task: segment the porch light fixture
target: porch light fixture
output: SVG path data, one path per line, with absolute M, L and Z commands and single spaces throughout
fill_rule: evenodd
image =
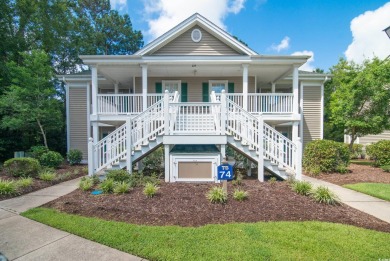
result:
M 390 39 L 390 26 L 388 27 L 387 28 L 383 30 L 387 35 Z

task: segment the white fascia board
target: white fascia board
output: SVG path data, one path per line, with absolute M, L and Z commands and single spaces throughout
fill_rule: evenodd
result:
M 135 55 L 144 55 L 157 49 L 163 46 L 172 40 L 183 32 L 195 25 L 199 25 L 205 27 L 204 29 L 218 38 L 223 40 L 230 46 L 234 49 L 239 50 L 248 55 L 257 55 L 257 53 L 248 47 L 244 45 L 235 39 L 225 31 L 217 26 L 213 23 L 202 16 L 200 14 L 196 13 L 179 24 L 150 43 L 140 50 L 135 53 Z

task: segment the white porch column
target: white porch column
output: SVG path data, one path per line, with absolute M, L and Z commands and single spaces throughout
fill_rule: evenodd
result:
M 119 93 L 119 85 L 120 84 L 116 83 L 114 85 L 114 93 L 117 94 Z
M 294 123 L 293 121 L 292 130 L 292 140 L 295 144 L 297 142 L 298 138 L 299 134 L 298 136 L 299 130 L 299 122 L 295 121 Z
M 132 152 L 132 146 L 131 127 L 131 123 L 130 116 L 128 116 L 128 118 L 126 120 L 126 151 L 127 149 L 126 156 L 126 169 L 130 175 L 131 173 L 132 175 L 132 160 L 131 156 Z
M 92 113 L 93 115 L 97 115 L 98 108 L 97 107 L 97 103 L 98 85 L 98 81 L 97 68 L 96 66 L 92 66 L 91 68 L 92 80 Z
M 298 66 L 296 65 L 294 65 L 293 76 L 293 112 L 294 114 L 298 114 L 299 112 L 299 104 L 298 100 L 299 96 L 299 81 L 298 70 Z
M 272 83 L 271 90 L 272 93 L 275 93 L 276 85 L 273 81 Z
M 143 64 L 141 65 L 142 71 L 142 94 L 143 110 L 144 112 L 147 108 L 147 71 L 148 67 L 147 64 Z
M 170 169 L 170 146 L 168 145 L 164 145 L 164 158 L 165 176 L 165 182 L 170 182 L 170 171 L 173 171 L 171 170 Z
M 99 131 L 98 122 L 94 122 L 92 123 L 93 129 L 93 134 L 92 132 L 93 138 L 93 142 L 96 143 L 100 140 L 99 137 Z M 94 170 L 98 163 L 98 155 L 97 151 L 95 151 L 92 156 L 93 160 Z
M 243 69 L 243 109 L 247 111 L 248 109 L 248 69 L 249 65 L 248 64 L 244 64 L 242 65 Z
M 264 124 L 263 126 L 264 123 L 262 114 L 260 113 L 259 117 L 258 132 L 258 144 L 259 148 L 258 163 L 258 179 L 260 182 L 264 182 L 264 144 L 263 140 L 264 130 L 263 132 Z

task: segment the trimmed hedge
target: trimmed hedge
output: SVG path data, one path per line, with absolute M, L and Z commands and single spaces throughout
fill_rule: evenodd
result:
M 4 163 L 4 167 L 9 174 L 15 177 L 36 177 L 41 167 L 39 162 L 37 159 L 31 158 L 13 158 L 8 160 Z
M 337 142 L 329 140 L 316 140 L 306 144 L 303 155 L 303 167 L 305 171 L 311 174 L 316 175 L 322 173 L 337 172 L 341 173 L 345 173 L 349 164 L 350 158 L 350 154 L 349 150 L 344 143 Z
M 53 168 L 57 168 L 61 165 L 64 160 L 60 153 L 54 151 L 50 151 L 48 152 L 43 154 L 39 159 L 40 163 L 44 166 L 50 167 Z
M 41 156 L 45 153 L 49 152 L 49 149 L 47 147 L 43 146 L 32 146 L 29 151 L 29 152 L 31 155 L 31 157 L 36 159 L 39 160 Z
M 74 165 L 79 164 L 81 163 L 83 154 L 82 153 L 80 150 L 76 149 L 71 149 L 73 150 L 69 150 L 67 154 L 67 158 L 70 165 Z
M 352 150 L 350 156 L 351 159 L 357 159 L 362 158 L 363 152 L 363 145 L 361 144 L 353 144 Z M 347 147 L 349 150 L 349 144 L 345 144 Z
M 390 140 L 381 140 L 373 144 L 366 146 L 366 153 L 375 161 L 373 165 L 378 166 L 390 165 Z

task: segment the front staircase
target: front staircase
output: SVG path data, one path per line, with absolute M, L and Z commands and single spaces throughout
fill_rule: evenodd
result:
M 187 135 L 219 135 L 226 136 L 228 145 L 257 163 L 260 169 L 264 169 L 283 179 L 293 176 L 297 179 L 301 179 L 301 162 L 302 146 L 299 138 L 295 144 L 263 121 L 262 116 L 256 117 L 246 111 L 227 97 L 224 92 L 218 96 L 211 94 L 211 102 L 205 103 L 180 103 L 177 91 L 173 97 L 166 93 L 163 98 L 135 117 L 126 119 L 126 123 L 95 144 L 91 138 L 88 147 L 92 160 L 89 160 L 89 175 L 111 169 L 126 168 L 131 172 L 132 163 L 137 162 L 163 144 L 164 135 L 174 136 Z M 263 175 L 259 175 L 259 180 L 263 180 Z M 190 139 L 187 144 L 192 144 Z

